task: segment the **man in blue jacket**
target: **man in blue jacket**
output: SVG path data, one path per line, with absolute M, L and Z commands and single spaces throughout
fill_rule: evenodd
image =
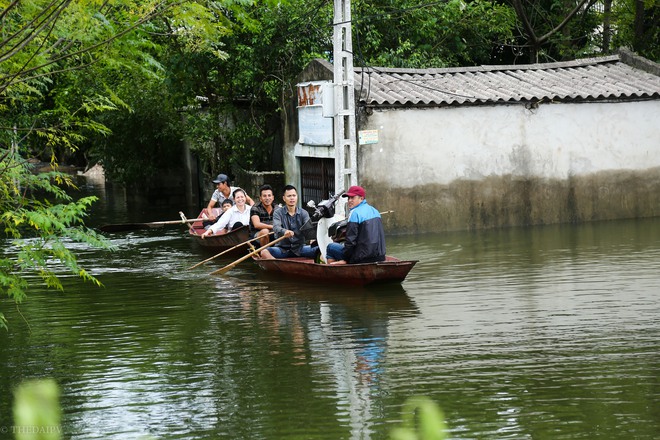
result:
M 328 264 L 365 263 L 384 261 L 386 253 L 384 231 L 380 214 L 377 210 L 367 203 L 365 189 L 359 186 L 351 186 L 342 196 L 348 198 L 348 204 L 350 211 L 346 231 L 346 239 L 343 245 L 339 243 L 330 243 L 326 251 Z

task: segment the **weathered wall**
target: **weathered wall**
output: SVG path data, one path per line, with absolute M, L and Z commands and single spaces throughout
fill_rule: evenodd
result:
M 299 188 L 301 185 L 301 176 L 298 157 L 313 157 L 334 158 L 334 148 L 330 147 L 318 147 L 304 146 L 297 143 L 299 138 L 297 106 L 297 96 L 295 91 L 289 99 L 289 102 L 282 113 L 283 123 L 284 127 L 283 134 L 283 156 L 285 179 L 286 184 L 292 184 Z M 315 60 L 315 62 L 310 63 L 304 71 L 297 77 L 296 83 L 315 81 L 333 81 L 333 68 L 331 64 L 323 60 Z
M 375 110 L 359 129 L 379 129 L 379 143 L 359 147 L 359 180 L 367 190 L 369 201 L 382 210 L 396 210 L 385 219 L 387 231 L 405 233 L 655 216 L 660 214 L 660 100 L 629 103 L 544 104 L 534 108 L 516 105 L 430 109 Z

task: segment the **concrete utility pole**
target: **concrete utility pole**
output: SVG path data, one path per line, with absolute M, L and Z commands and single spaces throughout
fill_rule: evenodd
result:
M 335 165 L 335 191 L 347 190 L 351 185 L 357 185 L 357 154 L 354 79 L 352 39 L 351 9 L 350 0 L 334 0 L 333 36 L 334 84 L 334 98 L 335 108 L 333 121 L 334 131 Z

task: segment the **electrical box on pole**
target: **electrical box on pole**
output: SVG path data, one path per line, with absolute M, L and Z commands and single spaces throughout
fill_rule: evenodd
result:
M 333 126 L 335 155 L 335 191 L 346 190 L 352 185 L 358 185 L 357 165 L 356 117 L 355 115 L 354 78 L 352 39 L 351 8 L 350 0 L 334 0 L 333 41 L 334 108 L 335 107 Z

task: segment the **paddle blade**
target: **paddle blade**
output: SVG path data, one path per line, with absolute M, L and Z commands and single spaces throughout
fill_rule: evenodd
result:
M 220 275 L 224 274 L 236 266 L 235 264 L 231 264 L 229 265 L 211 272 L 211 275 Z
M 259 248 L 252 251 L 243 257 L 226 266 L 211 273 L 211 275 L 223 274 L 243 261 L 259 253 L 263 250 L 287 238 L 286 236 L 283 236 Z
M 208 261 L 203 261 L 201 262 L 200 262 L 188 268 L 187 270 L 192 270 L 207 262 Z

